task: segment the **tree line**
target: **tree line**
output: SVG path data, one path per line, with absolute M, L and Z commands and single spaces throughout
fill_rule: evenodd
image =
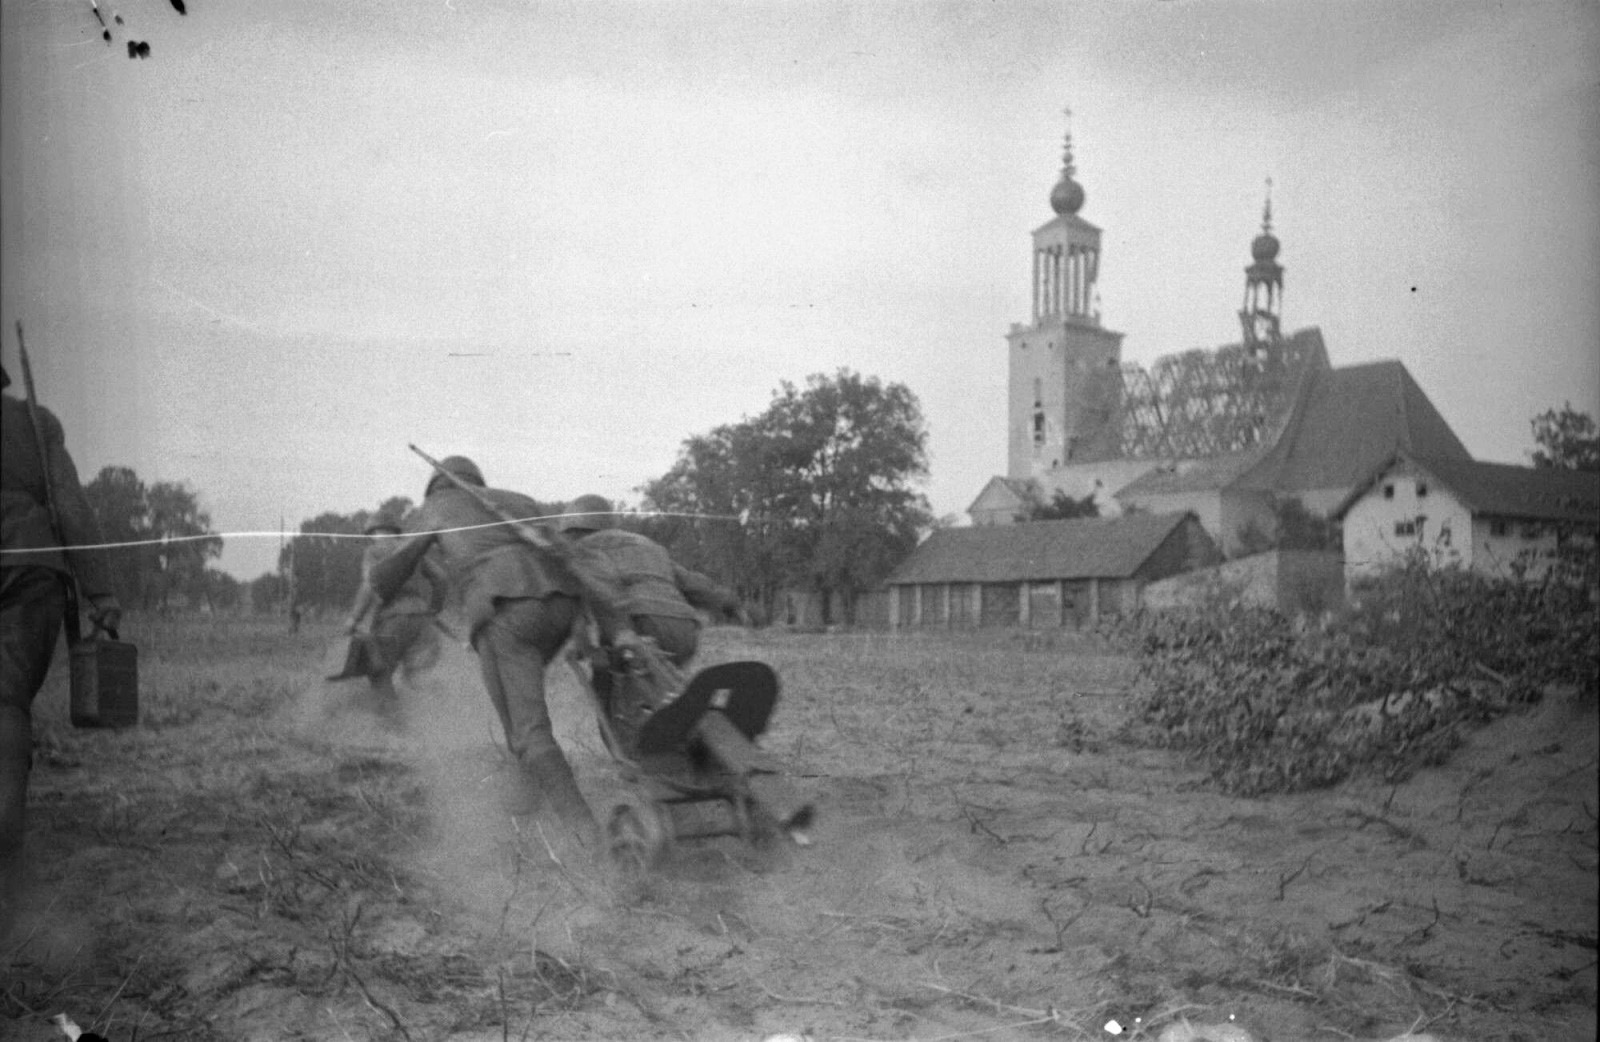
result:
M 214 610 L 230 610 L 241 601 L 241 585 L 234 577 L 208 564 L 220 555 L 224 540 L 212 531 L 210 515 L 200 507 L 198 494 L 182 482 L 159 481 L 148 485 L 129 467 L 107 465 L 85 487 L 84 492 L 99 521 L 106 542 L 120 545 L 108 551 L 114 591 L 124 606 L 163 610 L 175 606 L 207 606 Z
M 668 473 L 639 487 L 636 508 L 622 503 L 624 525 L 658 540 L 681 563 L 721 581 L 770 619 L 787 590 L 817 594 L 826 621 L 848 622 L 856 596 L 878 586 L 934 524 L 927 500 L 916 487 L 927 477 L 927 434 L 918 399 L 906 386 L 842 370 L 810 376 L 801 387 L 784 380 L 763 412 L 685 439 Z M 163 610 L 177 606 L 226 611 L 248 605 L 256 612 L 344 610 L 359 587 L 364 527 L 379 512 L 405 521 L 416 507 L 407 497 L 391 497 L 372 511 L 325 512 L 302 522 L 280 550 L 278 569 L 243 583 L 211 565 L 224 546 L 194 490 L 182 482 L 143 483 L 129 467 L 107 466 L 85 488 L 108 542 L 144 544 L 111 551 L 113 579 L 124 605 Z M 1593 419 L 1568 405 L 1533 418 L 1534 465 L 1600 470 L 1600 443 Z M 1280 545 L 1337 546 L 1335 526 L 1291 501 L 1278 509 Z M 1025 505 L 1018 522 L 1096 516 L 1092 495 L 1079 500 L 1057 492 L 1050 500 L 1038 492 Z M 541 514 L 560 514 L 564 503 L 539 503 Z M 844 619 L 828 618 L 834 603 L 844 605 Z

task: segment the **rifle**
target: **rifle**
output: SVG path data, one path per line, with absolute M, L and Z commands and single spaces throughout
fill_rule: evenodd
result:
M 27 408 L 44 479 L 46 504 L 53 534 L 64 555 L 67 545 L 55 496 L 53 475 L 51 469 L 49 448 L 39 410 L 29 357 L 25 344 L 22 324 L 19 319 L 16 324 L 20 360 L 25 386 Z M 65 626 L 69 648 L 77 643 L 81 636 L 80 601 L 76 578 L 69 570 L 65 584 L 66 598 Z
M 411 443 L 409 448 L 428 463 L 438 474 L 469 495 L 478 505 L 497 519 L 507 524 L 518 538 L 541 554 L 557 561 L 578 581 L 587 600 L 603 603 L 605 595 L 584 573 L 583 568 L 574 566 L 572 549 L 562 537 L 550 535 L 540 527 L 513 516 L 491 500 L 482 489 L 463 481 L 442 467 L 441 463 Z M 654 680 L 673 695 L 681 690 L 684 679 L 679 670 L 648 641 L 642 641 L 630 650 Z

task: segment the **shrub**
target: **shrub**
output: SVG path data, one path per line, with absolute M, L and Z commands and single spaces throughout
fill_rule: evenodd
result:
M 1211 780 L 1228 792 L 1245 795 L 1307 789 L 1336 783 L 1361 769 L 1398 781 L 1419 766 L 1440 762 L 1458 743 L 1463 732 L 1515 706 L 1536 701 L 1551 684 L 1574 688 L 1590 703 L 1596 701 L 1600 648 L 1595 619 L 1594 552 L 1590 548 L 1537 584 L 1490 578 L 1412 558 L 1359 590 L 1348 608 L 1320 623 L 1291 619 L 1270 609 L 1238 607 L 1137 616 L 1123 631 L 1138 644 L 1143 685 L 1129 733 L 1139 741 L 1193 752 L 1209 769 Z

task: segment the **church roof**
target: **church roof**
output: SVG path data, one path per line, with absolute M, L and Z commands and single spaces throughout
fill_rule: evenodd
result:
M 1257 447 L 1210 458 L 1157 466 L 1117 491 L 1116 496 L 1165 494 L 1215 490 L 1231 486 L 1238 478 L 1259 462 L 1266 454 L 1266 448 Z
M 967 509 L 969 513 L 978 509 L 1008 509 L 1026 503 L 1032 482 L 1026 479 L 1015 479 L 1002 476 L 995 476 L 987 483 Z M 1009 497 L 993 495 L 998 491 L 1009 493 Z
M 1328 370 L 1315 375 L 1283 434 L 1263 460 L 1238 480 L 1237 487 L 1284 492 L 1350 487 L 1364 480 L 1395 451 L 1441 459 L 1471 460 L 1471 455 L 1401 362 L 1388 360 Z
M 1311 372 L 1297 395 L 1280 435 L 1273 444 L 1156 469 L 1117 492 L 1117 497 L 1218 490 L 1232 488 L 1284 493 L 1348 488 L 1366 480 L 1397 451 L 1436 459 L 1470 461 L 1469 452 L 1400 361 L 1384 361 Z
M 1180 525 L 1194 518 L 1189 512 L 1037 522 L 1009 525 L 936 529 L 887 579 L 888 584 L 1039 581 L 1059 579 L 1131 578 Z

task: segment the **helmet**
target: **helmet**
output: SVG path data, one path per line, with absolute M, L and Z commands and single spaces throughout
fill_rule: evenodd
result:
M 440 469 L 458 478 L 464 482 L 482 487 L 486 484 L 481 471 L 473 461 L 463 456 L 450 456 L 439 462 Z M 441 485 L 455 487 L 442 475 L 435 472 L 425 489 L 425 497 Z
M 578 497 L 566 506 L 566 516 L 561 519 L 560 530 L 596 531 L 611 527 L 615 524 L 610 502 L 600 495 L 586 494 Z
M 372 515 L 367 521 L 363 529 L 364 534 L 371 534 L 378 531 L 389 531 L 397 534 L 403 531 L 398 517 L 393 511 L 380 511 Z

